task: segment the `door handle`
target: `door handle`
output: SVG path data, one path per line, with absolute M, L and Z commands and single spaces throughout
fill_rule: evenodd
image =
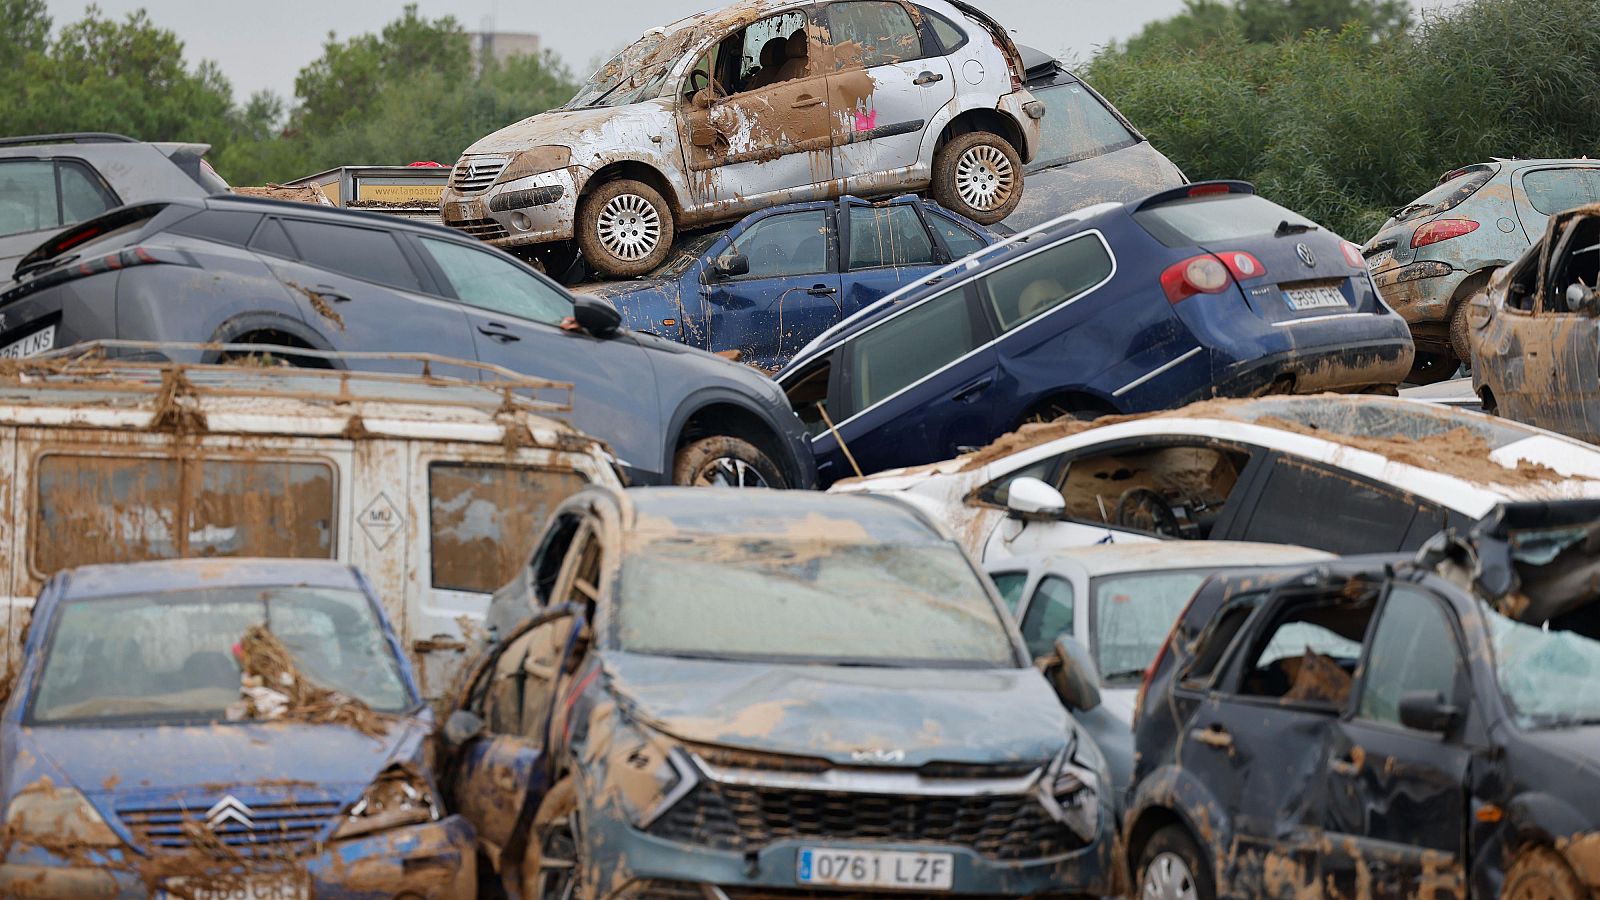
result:
M 1204 729 L 1193 729 L 1190 736 L 1198 743 L 1218 749 L 1231 749 L 1233 745 L 1233 739 L 1227 730 L 1220 725 L 1214 724 Z
M 313 288 L 313 291 L 324 299 L 329 301 L 342 303 L 351 301 L 351 297 L 340 292 L 331 287 L 323 285 L 319 285 Z
M 520 341 L 520 337 L 505 330 L 505 326 L 496 322 L 491 322 L 478 326 L 478 331 L 483 334 L 502 343 Z
M 973 399 L 982 394 L 993 382 L 993 377 L 985 377 L 966 386 L 953 395 L 952 399 L 959 402 Z
M 1341 757 L 1330 760 L 1329 767 L 1335 774 L 1346 777 L 1352 777 L 1358 775 L 1361 770 L 1361 765 L 1354 760 L 1348 757 Z
M 803 95 L 791 104 L 791 108 L 798 109 L 815 106 L 824 102 L 824 98 L 820 97 L 812 97 L 808 95 Z
M 810 287 L 806 293 L 816 296 L 824 296 L 831 295 L 837 292 L 837 289 L 827 284 L 817 284 Z
M 924 85 L 934 83 L 942 80 L 944 76 L 940 74 L 929 71 L 923 71 L 914 79 L 913 84 L 918 85 Z

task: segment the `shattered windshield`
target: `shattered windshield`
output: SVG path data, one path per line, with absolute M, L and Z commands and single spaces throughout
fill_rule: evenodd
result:
M 334 588 L 254 586 L 202 589 L 64 602 L 59 610 L 30 712 L 33 721 L 48 722 L 118 719 L 224 719 L 228 708 L 241 700 L 243 669 L 241 642 L 252 626 L 264 626 L 285 648 L 307 680 L 360 701 L 375 711 L 399 712 L 414 704 L 397 660 L 364 593 Z
M 1306 399 L 1307 398 L 1262 398 L 1241 406 L 1232 414 L 1247 421 L 1275 420 L 1344 437 L 1403 437 L 1415 441 L 1446 435 L 1458 429 L 1466 429 L 1494 450 L 1539 434 L 1535 430 L 1506 420 L 1462 410 L 1397 401 L 1374 402 L 1336 397 Z
M 621 106 L 657 97 L 673 63 L 679 59 L 696 33 L 691 26 L 675 28 L 656 28 L 622 50 L 597 69 L 580 87 L 577 93 L 563 108 L 568 109 Z
M 964 555 L 951 543 L 864 543 L 826 539 L 787 539 L 723 536 L 670 538 L 654 541 L 626 558 L 621 571 L 617 634 L 622 649 L 645 654 L 710 658 L 890 666 L 1014 668 L 1019 661 L 999 613 Z
M 1093 598 L 1092 624 L 1095 660 L 1103 679 L 1108 682 L 1139 680 L 1156 656 L 1186 604 L 1208 575 L 1210 570 L 1168 571 L 1121 574 L 1096 578 L 1091 581 L 1091 594 Z
M 1521 728 L 1540 729 L 1600 724 L 1600 640 L 1580 632 L 1518 622 L 1499 613 L 1487 603 L 1480 605 L 1489 624 L 1500 688 Z

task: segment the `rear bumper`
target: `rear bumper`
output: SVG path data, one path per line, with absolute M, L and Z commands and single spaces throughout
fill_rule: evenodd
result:
M 1190 400 L 1199 400 L 1208 397 L 1246 397 L 1275 392 L 1300 393 L 1337 392 L 1398 385 L 1410 371 L 1415 353 L 1410 338 L 1402 340 L 1382 339 L 1294 348 L 1236 362 L 1218 370 L 1209 393 L 1196 395 Z
M 1373 274 L 1373 279 L 1382 299 L 1421 335 L 1446 338 L 1452 298 L 1459 285 L 1470 273 L 1438 260 L 1419 260 L 1403 266 L 1397 265 Z

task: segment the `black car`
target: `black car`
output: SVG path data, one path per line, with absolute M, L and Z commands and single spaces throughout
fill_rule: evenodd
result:
M 1469 530 L 1441 532 L 1412 560 L 1353 558 L 1312 567 L 1217 576 L 1195 594 L 1146 678 L 1135 717 L 1135 785 L 1124 823 L 1126 852 L 1143 897 L 1302 896 L 1588 898 L 1600 885 L 1600 604 L 1594 586 L 1600 573 L 1600 503 L 1593 501 L 1505 504 Z
M 576 298 L 524 262 L 448 229 L 384 216 L 284 202 L 219 195 L 201 199 L 160 201 L 121 207 L 57 235 L 19 261 L 15 283 L 0 290 L 0 357 L 25 355 L 93 339 L 264 344 L 335 351 L 425 351 L 575 384 L 575 427 L 608 442 L 625 470 L 635 482 L 810 488 L 816 477 L 803 428 L 774 384 L 749 368 L 665 340 L 619 328 L 617 314 L 600 300 Z M 210 363 L 220 350 L 195 352 Z

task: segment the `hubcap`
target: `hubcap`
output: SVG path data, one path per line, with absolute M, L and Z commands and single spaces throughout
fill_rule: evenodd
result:
M 600 211 L 597 220 L 597 232 L 600 242 L 608 252 L 625 261 L 636 261 L 649 255 L 657 248 L 661 235 L 661 219 L 654 206 L 645 198 L 636 194 L 621 194 L 609 200 Z
M 977 210 L 988 211 L 1004 205 L 1010 198 L 1014 185 L 1015 175 L 1011 162 L 1001 150 L 991 145 L 980 145 L 967 150 L 957 162 L 955 181 L 958 196 L 964 203 Z
M 719 457 L 708 462 L 694 482 L 701 486 L 756 488 L 770 487 L 769 483 L 756 468 L 743 460 L 731 457 Z
M 1165 852 L 1155 857 L 1146 868 L 1141 896 L 1146 900 L 1197 900 L 1198 896 L 1194 878 L 1183 858 L 1175 853 Z

